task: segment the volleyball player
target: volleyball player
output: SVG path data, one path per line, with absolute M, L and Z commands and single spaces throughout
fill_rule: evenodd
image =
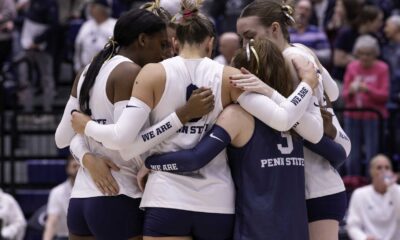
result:
M 332 166 L 336 167 L 344 161 L 348 155 L 351 147 L 349 139 L 341 128 L 335 116 L 333 119 L 336 129 L 336 135 L 332 136 L 336 142 L 340 143 L 343 148 L 340 150 L 342 158 L 335 159 L 340 161 L 331 164 L 322 157 L 306 148 L 304 149 L 306 165 L 305 164 L 306 187 L 306 193 L 310 236 L 311 240 L 320 239 L 328 240 L 333 239 L 338 239 L 338 233 L 339 221 L 343 218 L 346 208 L 346 198 L 344 185 L 340 176 Z M 256 39 L 269 38 L 277 44 L 287 59 L 300 56 L 306 60 L 313 61 L 314 65 L 319 68 L 322 75 L 322 84 L 320 84 L 316 93 L 318 97 L 318 104 L 322 107 L 326 105 L 323 96 L 324 89 L 330 99 L 336 100 L 338 93 L 337 87 L 327 71 L 318 64 L 317 59 L 310 54 L 311 51 L 300 45 L 291 45 L 289 42 L 289 36 L 287 28 L 294 22 L 292 8 L 278 0 L 267 0 L 265 1 L 255 1 L 247 6 L 242 12 L 237 24 L 238 33 L 243 39 L 245 43 L 253 38 Z M 257 85 L 260 81 L 250 76 L 247 72 L 243 72 L 246 73 L 236 79 L 240 79 L 236 86 L 246 90 L 256 89 Z M 333 115 L 333 109 L 330 110 Z
M 83 133 L 110 148 L 121 149 L 131 146 L 149 115 L 151 122 L 156 122 L 173 112 L 176 107 L 185 103 L 187 98 L 194 89 L 204 86 L 210 87 L 215 95 L 215 108 L 211 113 L 201 119 L 197 119 L 185 125 L 179 132 L 151 150 L 150 153 L 158 153 L 190 147 L 200 140 L 206 129 L 212 126 L 223 107 L 237 100 L 245 109 L 270 126 L 282 131 L 287 131 L 297 122 L 312 102 L 312 88 L 317 85 L 317 77 L 312 65 L 307 62 L 297 62 L 299 74 L 303 81 L 289 98 L 279 105 L 273 102 L 270 98 L 255 93 L 243 93 L 229 85 L 229 77 L 241 73 L 236 69 L 220 65 L 206 57 L 211 54 L 215 34 L 212 22 L 199 13 L 197 2 L 183 0 L 181 22 L 176 29 L 180 47 L 180 56 L 166 60 L 159 64 L 149 64 L 143 68 L 136 79 L 132 92 L 132 97 L 116 124 L 100 125 L 81 113 L 73 113 L 73 127 L 79 133 Z M 141 206 L 146 208 L 146 213 L 144 233 L 146 239 L 192 239 L 230 239 L 232 233 L 234 206 L 234 188 L 225 156 L 222 152 L 209 164 L 198 172 L 182 175 L 159 172 L 150 174 L 142 200 Z M 166 126 L 146 136 L 150 140 L 160 135 L 167 136 L 166 132 L 176 133 L 173 127 Z M 318 140 L 322 135 L 322 131 L 306 132 Z M 317 116 L 315 126 L 319 125 Z M 269 97 L 276 92 L 271 91 Z
M 95 120 L 104 124 L 115 122 L 129 98 L 134 79 L 142 66 L 150 62 L 157 62 L 163 59 L 165 48 L 167 42 L 166 25 L 160 18 L 145 10 L 132 10 L 121 16 L 117 22 L 114 31 L 114 36 L 104 48 L 76 79 L 62 119 L 58 127 L 55 135 L 57 147 L 67 147 L 75 134 L 69 121 L 72 110 L 80 110 L 92 116 Z M 70 233 L 70 239 L 138 239 L 142 236 L 143 214 L 138 207 L 142 193 L 138 188 L 135 180 L 137 171 L 141 163 L 134 160 L 124 162 L 117 151 L 110 150 L 91 139 L 82 139 L 90 148 L 91 152 L 106 157 L 107 161 L 92 158 L 81 164 L 73 188 L 68 211 L 68 226 Z M 106 182 L 98 182 L 96 176 L 107 173 L 108 167 L 112 169 L 112 175 L 102 179 Z M 115 196 L 105 196 L 105 193 L 115 193 Z M 183 118 L 191 116 L 183 112 Z M 212 97 L 211 92 L 207 95 Z M 211 100 L 209 105 L 213 105 Z
M 192 149 L 154 155 L 146 159 L 145 166 L 155 171 L 164 171 L 178 173 L 196 171 L 204 167 L 230 144 L 227 153 L 236 190 L 234 240 L 240 240 L 249 239 L 253 240 L 272 239 L 276 240 L 297 239 L 308 239 L 307 217 L 305 197 L 303 145 L 300 137 L 274 130 L 249 114 L 237 105 L 230 105 L 219 116 L 215 125 L 199 143 Z M 289 96 L 293 90 L 289 72 L 284 59 L 279 49 L 268 39 L 256 41 L 254 46 L 247 46 L 250 53 L 249 59 L 246 55 L 246 50 L 242 48 L 233 60 L 233 65 L 237 67 L 244 67 L 253 72 L 257 72 L 257 76 L 284 96 Z

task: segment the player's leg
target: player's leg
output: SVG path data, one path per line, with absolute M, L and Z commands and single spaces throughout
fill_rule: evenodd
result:
M 309 230 L 310 240 L 338 240 L 339 223 L 344 217 L 347 206 L 347 201 L 346 192 L 339 192 L 339 193 L 311 199 L 307 199 L 307 204 L 308 218 L 309 224 L 308 223 Z
M 143 230 L 144 240 L 191 240 L 191 229 L 193 220 L 192 219 L 192 215 L 190 211 L 181 210 L 177 209 L 159 208 L 146 208 L 145 215 L 144 225 Z
M 309 223 L 309 232 L 310 240 L 338 240 L 339 222 L 335 220 L 320 220 L 313 222 Z
M 85 204 L 84 212 L 86 220 L 90 230 L 97 240 L 107 240 L 111 239 L 116 240 L 123 240 L 141 237 L 142 236 L 143 222 L 143 212 L 139 208 L 140 199 L 136 199 L 123 195 L 119 195 L 117 196 L 97 197 L 86 199 L 88 200 Z
M 193 237 L 197 240 L 228 240 L 233 239 L 234 224 L 235 216 L 234 214 L 226 214 L 208 213 L 196 212 L 194 214 L 194 218 Z
M 69 204 L 67 216 L 67 224 L 69 231 L 69 239 L 72 240 L 90 240 L 95 239 L 89 228 L 87 224 L 84 216 L 84 212 L 83 208 L 85 199 L 75 198 L 71 198 Z

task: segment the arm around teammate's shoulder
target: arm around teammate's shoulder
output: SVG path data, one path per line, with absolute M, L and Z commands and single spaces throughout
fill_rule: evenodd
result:
M 149 64 L 144 66 L 137 76 L 132 89 L 132 94 L 129 101 L 115 124 L 101 125 L 93 121 L 90 121 L 84 126 L 84 134 L 98 141 L 108 148 L 116 150 L 120 150 L 128 147 L 133 144 L 138 134 L 148 117 L 152 108 L 154 107 L 164 90 L 165 76 L 165 72 L 160 64 Z M 74 115 L 78 115 L 78 113 L 74 113 Z
M 231 143 L 236 146 L 242 146 L 247 143 L 251 136 L 253 128 L 250 127 L 252 123 L 253 117 L 247 113 L 238 105 L 229 105 L 220 115 L 216 123 L 208 133 L 201 140 L 194 148 L 173 152 L 156 155 L 154 155 L 146 159 L 145 164 L 146 167 L 155 171 L 182 172 L 188 172 L 198 170 L 206 165 L 211 161 L 225 148 Z M 250 135 L 245 133 L 251 131 Z
M 251 74 L 244 74 L 240 73 L 229 76 L 227 81 L 226 74 L 230 71 L 224 71 L 224 77 L 225 87 L 230 91 L 235 91 L 235 94 L 231 94 L 232 101 L 237 100 L 240 105 L 248 112 L 262 121 L 267 125 L 279 131 L 288 131 L 299 120 L 306 110 L 311 100 L 313 91 L 310 86 L 315 87 L 318 83 L 317 75 L 311 63 L 307 62 L 301 62 L 295 59 L 294 63 L 301 78 L 304 80 L 297 88 L 285 101 L 278 105 L 273 100 L 266 96 L 260 94 L 248 92 L 241 92 L 237 90 L 230 90 L 234 87 L 228 88 L 226 82 L 231 79 L 235 81 L 239 80 L 241 81 L 249 77 Z

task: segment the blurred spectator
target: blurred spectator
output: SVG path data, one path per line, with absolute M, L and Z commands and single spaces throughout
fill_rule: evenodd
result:
M 5 239 L 22 240 L 24 236 L 25 232 L 26 225 L 26 221 L 20 207 L 14 198 L 10 194 L 4 193 L 0 188 L 0 229 L 1 233 L 0 235 L 0 239 Z
M 16 16 L 16 7 L 14 1 L 15 0 L 0 0 L 0 72 L 2 69 L 2 67 L 4 63 L 8 58 L 9 57 L 12 50 L 12 33 L 14 26 L 13 21 Z
M 312 10 L 311 20 L 310 20 L 312 25 L 318 26 L 319 30 L 324 30 L 329 20 L 330 19 L 331 19 L 334 12 L 335 4 L 335 0 L 312 0 L 313 12 Z
M 253 0 L 210 0 L 206 7 L 208 9 L 206 10 L 209 14 L 216 22 L 217 28 L 219 33 L 228 32 L 236 32 L 236 22 L 240 14 L 244 7 L 248 5 Z
M 400 16 L 393 16 L 388 18 L 385 25 L 384 32 L 389 42 L 385 47 L 384 45 L 383 53 L 382 55 L 384 59 L 388 64 L 390 68 L 391 77 L 390 84 L 390 93 L 389 104 L 393 107 L 398 107 L 400 102 Z
M 113 36 L 113 32 L 116 21 L 116 19 L 111 18 L 111 9 L 107 1 L 108 0 L 95 0 L 90 6 L 90 14 L 92 18 L 85 22 L 82 26 L 79 32 L 75 42 L 74 70 L 78 72 L 83 69 L 86 65 L 90 63 L 92 59 L 100 50 L 104 48 L 104 45 L 108 42 L 109 38 Z
M 400 239 L 400 186 L 396 184 L 397 177 L 393 174 L 390 160 L 385 155 L 379 154 L 371 160 L 369 169 L 372 180 L 372 184 L 355 190 L 350 201 L 348 213 L 347 228 L 349 236 L 353 240 L 396 240 Z
M 392 152 L 400 153 L 400 86 L 400 16 L 396 15 L 388 18 L 385 25 L 384 32 L 389 42 L 384 46 L 382 55 L 384 59 L 388 64 L 390 69 L 391 76 L 390 77 L 390 92 L 389 97 L 388 108 L 390 112 L 390 118 L 388 122 L 388 127 L 393 130 L 388 132 L 388 136 L 390 140 L 388 147 Z
M 295 27 L 290 29 L 290 38 L 291 42 L 295 43 L 299 43 L 303 44 L 313 50 L 316 54 L 321 63 L 325 66 L 327 66 L 330 64 L 331 56 L 331 49 L 326 34 L 315 25 L 310 25 L 310 19 L 312 11 L 312 5 L 310 0 L 301 0 L 297 2 L 295 9 L 295 18 L 296 22 Z
M 70 155 L 67 160 L 66 170 L 68 179 L 51 190 L 48 201 L 47 206 L 47 217 L 43 240 L 68 240 L 67 214 L 68 206 L 71 193 L 72 189 L 79 167 L 79 163 Z
M 53 39 L 54 49 L 53 47 L 54 68 L 54 76 L 57 84 L 59 82 L 61 70 L 61 66 L 63 62 L 72 62 L 74 49 L 74 41 L 77 34 L 77 30 L 82 24 L 84 20 L 82 19 L 83 17 L 84 10 L 89 0 L 57 0 L 58 5 L 59 17 L 59 23 Z
M 240 40 L 238 35 L 234 32 L 226 32 L 221 35 L 219 41 L 219 49 L 220 55 L 214 58 L 214 60 L 224 65 L 230 65 L 232 59 L 235 54 L 236 50 L 240 49 Z
M 371 108 L 380 112 L 385 119 L 388 115 L 386 104 L 389 93 L 389 70 L 387 64 L 377 59 L 380 53 L 378 43 L 376 39 L 368 35 L 363 35 L 358 38 L 354 47 L 354 54 L 359 59 L 350 62 L 345 73 L 343 94 L 346 108 Z M 349 159 L 346 163 L 347 171 L 347 175 L 361 175 L 362 151 L 363 142 L 365 145 L 365 156 L 367 160 L 371 159 L 378 151 L 379 130 L 378 119 L 376 114 L 372 112 L 345 112 L 345 129 L 349 136 L 352 143 L 352 149 Z
M 74 19 L 81 18 L 82 14 L 82 10 L 83 12 L 85 5 L 91 0 L 57 0 L 58 5 L 59 9 L 59 22 L 62 26 L 67 24 L 69 20 Z
M 358 36 L 365 34 L 376 36 L 382 25 L 383 14 L 380 9 L 374 6 L 364 6 L 362 8 L 353 22 L 351 27 L 345 28 L 341 31 L 339 33 L 335 42 L 334 51 L 333 61 L 334 67 L 332 74 L 335 79 L 342 81 L 346 67 L 354 58 L 352 54 L 354 44 Z
M 365 0 L 366 2 L 366 3 L 374 5 L 380 8 L 382 11 L 384 15 L 384 19 L 386 19 L 391 15 L 393 10 L 394 10 L 394 1 L 399 1 L 397 0 Z
M 351 27 L 352 24 L 355 20 L 361 9 L 363 0 L 337 0 L 335 4 L 333 16 L 328 20 L 325 30 L 332 45 L 334 44 L 337 35 L 340 29 Z
M 50 54 L 51 46 L 50 46 L 52 34 L 56 28 L 58 23 L 58 8 L 56 0 L 31 0 L 23 24 L 21 39 L 21 44 L 24 50 L 24 59 L 28 61 L 19 64 L 18 73 L 20 84 L 19 100 L 26 111 L 32 111 L 34 102 L 33 99 L 34 94 L 32 78 L 29 76 L 33 69 L 37 70 L 38 76 L 43 92 L 42 103 L 44 111 L 51 111 L 55 92 L 53 73 L 53 61 Z
M 148 1 L 134 0 L 107 0 L 107 1 L 110 6 L 112 10 L 111 13 L 111 17 L 117 19 L 119 18 L 121 14 L 135 7 L 137 8 L 141 5 Z

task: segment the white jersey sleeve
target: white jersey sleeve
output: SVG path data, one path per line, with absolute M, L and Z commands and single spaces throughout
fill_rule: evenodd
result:
M 147 120 L 149 116 L 151 110 L 149 106 L 145 103 L 137 98 L 131 97 L 130 101 L 126 106 L 121 115 L 115 124 L 101 125 L 93 121 L 88 122 L 85 128 L 85 135 L 92 138 L 97 141 L 102 143 L 106 147 L 115 150 L 119 150 L 128 147 L 133 144 L 139 132 Z
M 337 130 L 337 134 L 334 140 L 336 142 L 342 146 L 345 150 L 346 154 L 346 157 L 348 157 L 350 153 L 351 149 L 351 142 L 349 138 L 345 132 L 342 128 L 332 108 L 329 108 L 328 110 L 333 116 L 333 124 Z
M 238 102 L 244 109 L 267 125 L 279 131 L 287 131 L 292 128 L 305 112 L 312 98 L 313 91 L 309 85 L 303 82 L 301 82 L 293 93 L 289 97 L 279 104 L 276 103 L 268 97 L 255 93 L 247 92 L 242 93 L 238 98 Z
M 72 96 L 71 95 L 65 107 L 63 115 L 61 120 L 56 130 L 55 135 L 55 142 L 58 148 L 64 148 L 70 145 L 70 143 L 75 134 L 76 134 L 74 130 L 71 125 L 71 112 L 74 110 L 79 110 L 79 104 L 78 99 Z
M 183 125 L 179 119 L 175 112 L 174 112 L 169 115 L 159 122 L 148 128 L 140 132 L 131 146 L 125 148 L 119 151 L 121 156 L 124 160 L 128 160 L 139 155 L 144 153 L 176 133 Z
M 318 143 L 321 139 L 323 135 L 323 122 L 319 108 L 317 104 L 318 100 L 314 95 L 309 103 L 307 110 L 301 117 L 295 125 L 294 130 L 301 136 L 308 141 L 314 143 Z M 275 90 L 271 98 L 271 99 L 279 105 L 287 99 Z
M 339 88 L 337 84 L 332 78 L 328 71 L 323 67 L 321 66 L 322 68 L 321 73 L 322 77 L 322 81 L 323 87 L 325 92 L 329 98 L 329 100 L 333 102 L 337 100 L 339 97 Z

